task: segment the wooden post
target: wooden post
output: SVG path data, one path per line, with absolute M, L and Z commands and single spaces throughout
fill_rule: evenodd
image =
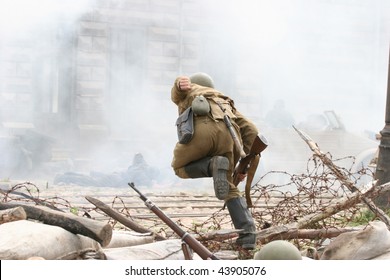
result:
M 390 182 L 390 49 L 389 52 L 389 65 L 388 72 L 387 95 L 386 107 L 385 122 L 385 126 L 381 132 L 381 141 L 379 147 L 379 151 L 377 167 L 375 173 L 375 177 L 378 181 L 378 185 L 381 185 Z M 376 198 L 375 203 L 383 209 L 390 209 L 390 192 L 387 192 Z

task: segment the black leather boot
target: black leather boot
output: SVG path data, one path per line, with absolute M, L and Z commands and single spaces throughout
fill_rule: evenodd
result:
M 192 178 L 213 177 L 215 196 L 220 200 L 224 200 L 228 195 L 230 186 L 227 178 L 227 172 L 229 168 L 229 161 L 226 157 L 220 156 L 215 156 L 213 157 L 208 157 L 192 162 L 185 166 L 185 170 L 188 176 Z
M 227 201 L 226 204 L 234 226 L 237 229 L 242 229 L 245 231 L 242 233 L 240 233 L 238 239 L 236 240 L 236 244 L 239 245 L 244 249 L 251 250 L 255 248 L 256 244 L 256 228 L 251 214 L 247 206 L 245 199 L 242 197 L 237 197 Z

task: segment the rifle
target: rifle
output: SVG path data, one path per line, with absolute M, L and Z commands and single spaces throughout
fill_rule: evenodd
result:
M 235 144 L 235 145 L 239 151 L 241 159 L 242 157 L 243 159 L 246 155 L 236 133 L 228 115 L 226 113 L 226 109 L 224 109 L 222 105 L 218 101 L 218 105 L 224 114 L 224 121 L 230 133 Z
M 240 182 L 239 174 L 248 174 L 245 189 L 245 194 L 248 207 L 253 207 L 252 202 L 250 196 L 250 191 L 251 185 L 260 157 L 261 152 L 268 146 L 268 142 L 266 138 L 262 135 L 257 135 L 252 144 L 249 154 L 245 158 L 241 158 L 237 166 L 234 171 L 233 176 L 233 182 L 236 187 Z
M 146 206 L 153 212 L 166 224 L 178 235 L 180 236 L 183 242 L 182 247 L 186 259 L 190 259 L 190 255 L 188 251 L 188 246 L 194 251 L 203 259 L 219 260 L 219 259 L 197 240 L 192 236 L 188 233 L 182 229 L 172 220 L 157 206 L 144 195 L 135 187 L 134 183 L 128 183 L 128 185 L 138 193 L 140 197 L 145 203 Z

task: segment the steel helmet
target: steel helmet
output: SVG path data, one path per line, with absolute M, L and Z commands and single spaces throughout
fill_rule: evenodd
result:
M 296 247 L 291 243 L 287 241 L 283 240 L 277 240 L 270 242 L 265 245 L 254 255 L 254 259 L 259 260 L 302 260 L 302 256 L 300 252 L 297 247 Z
M 191 83 L 193 83 L 206 87 L 214 88 L 214 83 L 212 78 L 207 74 L 202 72 L 197 72 L 199 73 L 194 73 L 194 74 L 190 76 Z

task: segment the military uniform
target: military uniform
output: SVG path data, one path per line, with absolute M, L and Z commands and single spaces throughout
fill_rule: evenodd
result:
M 204 73 L 197 73 L 189 77 L 177 77 L 171 92 L 171 99 L 178 107 L 179 115 L 191 107 L 194 114 L 193 120 L 194 132 L 190 142 L 183 144 L 179 141 L 174 148 L 172 166 L 177 176 L 184 179 L 189 178 L 213 177 L 215 194 L 218 199 L 224 200 L 236 229 L 244 229 L 235 242 L 245 249 L 254 249 L 256 242 L 255 224 L 247 205 L 239 190 L 233 183 L 233 176 L 234 169 L 240 158 L 240 151 L 236 146 L 228 128 L 224 121 L 224 115 L 228 115 L 246 154 L 248 154 L 258 131 L 254 124 L 246 118 L 235 108 L 233 100 L 214 89 L 214 85 L 210 77 Z M 197 115 L 193 101 L 201 96 L 208 101 L 207 111 Z M 181 80 L 185 86 L 184 91 L 180 86 Z
M 202 116 L 194 116 L 194 135 L 190 142 L 186 144 L 177 143 L 174 150 L 174 157 L 172 162 L 172 166 L 177 176 L 181 178 L 193 178 L 191 175 L 187 174 L 185 166 L 192 162 L 199 160 L 206 157 L 212 157 L 217 155 L 226 157 L 229 161 L 229 169 L 227 174 L 230 187 L 229 194 L 226 201 L 234 197 L 239 197 L 240 193 L 238 189 L 233 183 L 232 174 L 240 156 L 238 149 L 234 147 L 234 142 L 230 133 L 224 122 L 224 113 L 218 103 L 225 109 L 225 113 L 229 116 L 239 139 L 244 139 L 243 144 L 244 151 L 248 153 L 254 139 L 257 135 L 258 131 L 254 124 L 244 117 L 234 106 L 233 100 L 212 88 L 201 86 L 193 83 L 190 91 L 181 91 L 177 83 L 179 78 L 177 78 L 171 91 L 171 99 L 178 107 L 178 113 L 181 114 L 189 107 L 196 96 L 202 95 L 208 100 L 211 109 L 209 114 Z

